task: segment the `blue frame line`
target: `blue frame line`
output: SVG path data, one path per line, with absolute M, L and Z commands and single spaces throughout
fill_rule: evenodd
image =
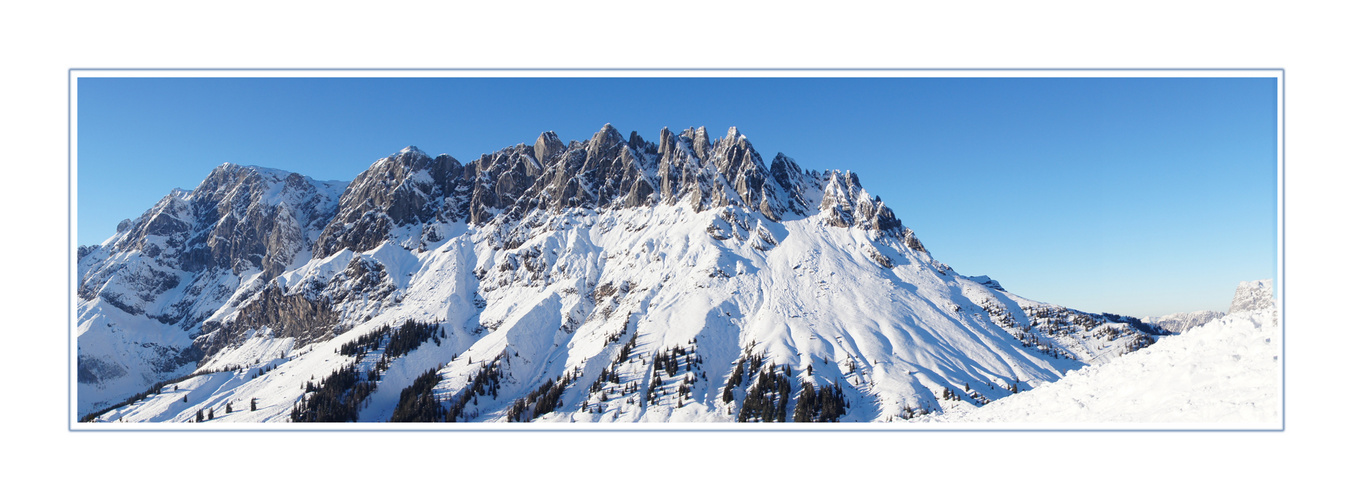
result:
M 1287 106 L 1284 68 L 890 68 L 870 67 L 848 68 L 485 68 L 69 68 L 67 82 L 68 117 L 67 124 L 67 376 L 67 432 L 292 432 L 360 432 L 563 433 L 580 432 L 613 433 L 617 432 L 700 433 L 752 432 L 761 433 L 829 432 L 834 433 L 1031 433 L 1099 433 L 1103 432 L 1154 433 L 1221 433 L 1284 432 L 1287 428 L 1287 301 L 1281 301 L 1281 355 L 1286 358 L 1281 370 L 1281 425 L 1279 429 L 1188 429 L 1176 428 L 1154 429 L 961 429 L 884 427 L 877 429 L 843 428 L 781 428 L 753 425 L 742 428 L 682 428 L 668 429 L 582 426 L 576 429 L 536 428 L 506 424 L 497 429 L 444 427 L 390 428 L 365 427 L 353 429 L 306 429 L 303 423 L 295 428 L 225 429 L 205 429 L 195 425 L 182 429 L 140 429 L 129 427 L 82 425 L 77 428 L 71 380 L 74 333 L 72 320 L 74 311 L 73 272 L 77 267 L 73 261 L 74 166 L 72 159 L 75 72 L 180 72 L 203 71 L 240 72 L 466 72 L 476 71 L 541 72 L 569 71 L 580 72 L 606 71 L 625 72 L 651 71 L 680 72 L 704 71 L 725 72 L 811 72 L 838 73 L 859 71 L 960 72 L 1152 72 L 1177 73 L 1194 71 L 1205 72 L 1259 72 L 1278 71 L 1280 115 L 1280 148 L 1279 169 L 1281 190 L 1286 183 L 1287 139 L 1286 120 Z M 1280 250 L 1283 257 L 1286 250 L 1286 200 L 1282 190 L 1280 197 Z M 1287 290 L 1285 260 L 1282 256 L 1279 261 L 1281 290 Z
M 1283 189 L 1287 186 L 1286 174 L 1287 152 L 1287 135 L 1286 124 L 1287 102 L 1287 85 L 1285 72 L 1281 68 L 1279 80 L 1281 93 L 1280 128 L 1281 155 L 1280 160 L 1280 175 L 1281 179 L 1280 210 L 1281 227 L 1280 236 L 1281 256 L 1287 255 L 1285 243 L 1285 233 L 1287 226 L 1285 221 L 1287 200 L 1283 193 Z M 1287 365 L 1287 342 L 1288 338 L 1287 321 L 1287 300 L 1281 300 L 1281 355 L 1284 360 L 1281 367 L 1281 432 L 1287 428 Z M 1287 295 L 1285 258 L 1281 257 L 1279 264 L 1281 269 L 1280 276 L 1281 288 Z
M 71 71 L 179 71 L 270 72 L 455 72 L 490 71 L 552 72 L 563 71 L 611 71 L 624 72 L 647 71 L 683 72 L 700 71 L 729 72 L 780 72 L 797 71 L 820 72 L 883 71 L 912 71 L 917 72 L 940 71 L 974 72 L 1031 71 L 1106 72 L 1177 72 L 1200 71 L 1204 72 L 1275 71 L 1284 72 L 1283 68 L 1007 68 L 900 68 L 878 67 L 824 68 L 698 68 L 614 68 L 606 67 L 584 68 L 525 68 L 503 67 L 479 67 L 475 68 L 72 68 Z
M 72 245 L 71 236 L 73 229 L 73 214 L 75 210 L 73 192 L 72 139 L 72 123 L 74 116 L 72 93 L 73 71 L 68 69 L 67 82 L 68 117 L 67 124 L 67 219 L 68 223 L 67 232 L 67 259 L 66 263 L 67 271 L 66 281 L 67 285 L 67 351 L 66 355 L 67 367 L 67 418 L 68 430 L 71 430 L 71 422 L 75 420 L 71 379 L 69 379 L 71 372 L 71 358 L 74 340 L 74 334 L 72 320 L 74 312 L 72 281 L 76 278 L 72 275 L 71 249 Z

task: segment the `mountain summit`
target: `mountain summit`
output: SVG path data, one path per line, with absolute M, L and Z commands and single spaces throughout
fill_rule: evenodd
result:
M 705 128 L 659 131 L 657 144 L 607 125 L 586 141 L 565 143 L 553 132 L 463 163 L 447 155 L 431 157 L 412 146 L 377 161 L 350 182 L 323 182 L 274 169 L 222 165 L 192 191 L 177 190 L 98 247 L 79 252 L 78 411 L 97 421 L 711 421 L 893 421 L 989 401 L 1060 378 L 1068 371 L 1150 345 L 1162 331 L 1129 317 L 1087 313 L 1020 298 L 985 276 L 970 279 L 934 259 L 911 230 L 851 172 L 806 170 L 780 152 L 768 164 L 737 128 L 712 142 Z

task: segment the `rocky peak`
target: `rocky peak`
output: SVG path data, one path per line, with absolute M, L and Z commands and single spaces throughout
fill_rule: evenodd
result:
M 780 185 L 766 183 L 771 174 L 765 166 L 761 157 L 746 138 L 738 133 L 737 128 L 731 127 L 727 135 L 717 141 L 707 159 L 718 174 L 717 178 L 728 184 L 732 190 L 714 189 L 711 194 L 713 206 L 721 206 L 742 204 L 760 212 L 773 221 L 780 220 L 786 209 L 786 197 Z
M 180 303 L 166 303 L 161 296 L 183 283 L 205 294 L 216 293 L 207 283 L 260 270 L 265 280 L 282 272 L 309 244 L 310 239 L 332 218 L 343 183 L 319 182 L 291 172 L 229 163 L 216 167 L 192 192 L 176 189 L 136 220 L 123 222 L 109 245 L 98 250 L 103 259 L 81 263 L 79 295 L 83 298 L 103 297 L 112 306 L 133 314 L 142 314 L 166 324 L 193 324 L 199 320 L 197 298 L 190 296 Z
M 377 162 L 361 174 L 356 181 L 365 175 L 370 177 L 379 175 L 381 179 L 399 181 L 403 181 L 410 178 L 411 174 L 426 169 L 431 160 L 429 156 L 415 146 L 408 146 L 397 153 Z
M 710 140 L 705 127 L 702 126 L 695 129 L 689 128 L 682 133 L 682 137 L 687 138 L 693 151 L 701 161 L 706 161 L 708 154 L 712 148 Z
M 770 173 L 773 179 L 786 190 L 791 191 L 801 182 L 802 171 L 796 162 L 782 153 L 777 153 L 770 167 Z
M 565 149 L 565 146 L 554 131 L 547 131 L 540 135 L 534 145 L 534 154 L 536 159 L 539 164 L 544 166 L 556 158 L 559 153 Z
M 1275 307 L 1274 295 L 1272 286 L 1273 281 L 1269 279 L 1264 280 L 1248 281 L 1241 282 L 1238 286 L 1228 312 L 1230 314 L 1241 312 L 1267 309 Z
M 413 145 L 397 153 L 375 162 L 351 182 L 340 197 L 335 217 L 327 224 L 315 242 L 313 251 L 318 255 L 328 255 L 340 249 L 363 251 L 374 248 L 388 239 L 391 228 L 433 220 L 441 207 L 443 198 L 456 191 L 458 186 L 469 184 L 474 170 L 467 168 L 454 158 L 444 154 L 433 159 Z
M 658 150 L 657 146 L 644 140 L 637 131 L 632 131 L 627 142 L 629 147 L 636 152 L 648 154 L 656 154 Z
M 787 195 L 787 209 L 799 215 L 808 215 L 809 205 L 807 200 L 808 192 L 816 181 L 805 173 L 794 160 L 781 153 L 777 153 L 769 169 L 770 176 L 781 188 Z
M 428 155 L 414 145 L 410 145 L 400 150 L 397 156 L 407 157 L 411 158 L 424 157 L 428 157 Z
M 264 270 L 268 277 L 280 272 L 297 253 L 309 245 L 309 239 L 320 230 L 333 214 L 337 204 L 337 189 L 343 183 L 322 183 L 296 173 L 260 167 L 228 164 L 218 168 L 189 195 L 198 227 L 197 236 L 188 242 L 188 251 L 184 257 L 183 268 L 190 270 L 205 268 L 229 268 L 240 274 L 251 267 Z
M 819 208 L 825 215 L 825 222 L 836 227 L 858 227 L 868 230 L 875 230 L 910 240 L 907 246 L 921 251 L 921 245 L 895 216 L 893 212 L 877 197 L 873 198 L 861 187 L 859 179 L 854 172 L 829 171 L 824 174 L 824 189 Z
M 660 132 L 660 141 L 656 149 L 658 178 L 656 186 L 660 199 L 669 204 L 677 203 L 684 191 L 683 187 L 695 182 L 699 160 L 695 156 L 691 143 L 690 129 L 677 136 L 665 126 Z M 699 206 L 699 201 L 695 203 Z
M 158 257 L 166 257 L 166 251 L 177 256 L 173 250 L 181 248 L 194 230 L 212 226 L 233 214 L 243 216 L 250 206 L 258 203 L 269 183 L 261 174 L 262 169 L 255 167 L 245 167 L 231 163 L 223 163 L 212 170 L 206 178 L 192 192 L 175 188 L 151 209 L 133 221 L 126 221 L 118 226 L 119 235 L 111 247 L 115 251 L 137 250 Z
M 613 127 L 610 123 L 607 123 L 597 132 L 592 137 L 589 142 L 588 150 L 590 154 L 597 154 L 602 151 L 610 150 L 619 144 L 625 142 L 620 132 Z

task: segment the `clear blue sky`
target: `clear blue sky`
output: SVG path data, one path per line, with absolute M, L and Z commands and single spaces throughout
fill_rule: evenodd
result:
M 1276 80 L 1265 78 L 935 78 L 691 79 L 501 78 L 497 79 L 315 78 L 93 78 L 78 81 L 78 244 L 95 244 L 109 237 L 120 219 L 136 217 L 175 187 L 193 189 L 215 165 L 230 162 L 284 169 L 324 180 L 350 180 L 376 160 L 413 144 L 431 154 L 448 153 L 464 162 L 517 143 L 531 143 L 541 131 L 555 130 L 563 140 L 585 140 L 606 122 L 655 142 L 662 126 L 676 130 L 703 125 L 717 136 L 734 124 L 767 160 L 782 151 L 808 169 L 850 169 L 858 173 L 867 190 L 882 197 L 937 258 L 967 275 L 988 274 L 1021 296 L 1094 312 L 1151 315 L 1202 309 L 1225 310 L 1238 281 L 1277 277 Z

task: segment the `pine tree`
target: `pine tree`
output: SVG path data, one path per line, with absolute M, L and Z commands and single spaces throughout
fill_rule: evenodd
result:
M 208 420 L 214 419 L 214 410 L 210 408 L 209 407 L 208 414 Z
M 252 398 L 250 404 L 250 411 L 257 411 L 257 398 Z
M 203 417 L 202 410 L 198 409 L 196 413 L 196 422 L 200 422 L 203 421 Z

